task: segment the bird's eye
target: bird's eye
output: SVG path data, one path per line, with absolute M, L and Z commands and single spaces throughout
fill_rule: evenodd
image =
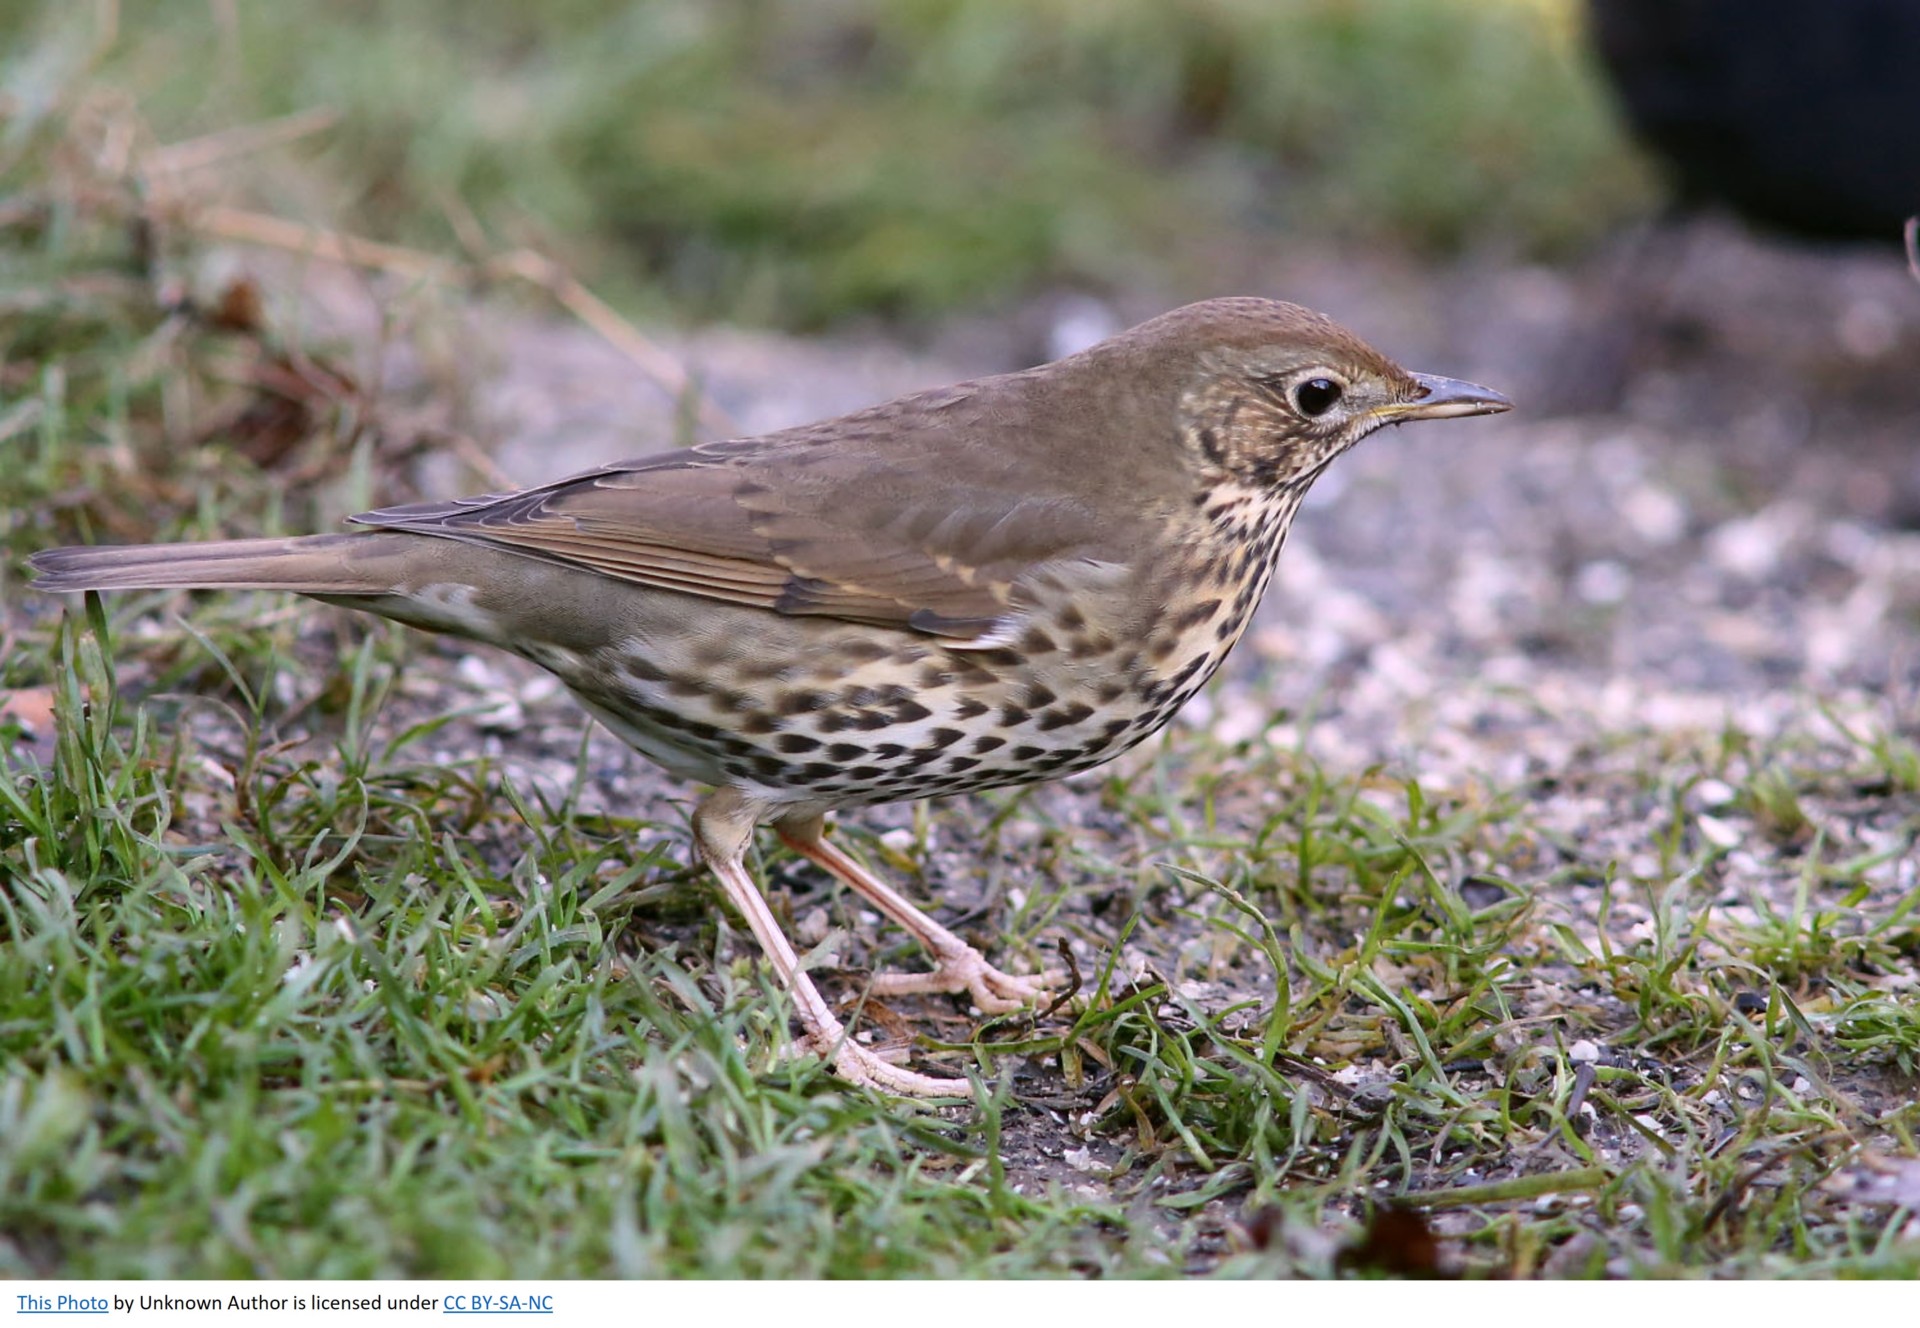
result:
M 1293 395 L 1295 404 L 1302 414 L 1309 417 L 1318 417 L 1326 412 L 1340 401 L 1344 389 L 1337 381 L 1324 377 L 1315 377 L 1302 382 L 1295 387 Z

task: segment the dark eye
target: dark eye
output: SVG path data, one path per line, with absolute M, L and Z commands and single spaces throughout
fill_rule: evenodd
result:
M 1309 417 L 1318 417 L 1333 407 L 1341 398 L 1344 388 L 1338 383 L 1326 377 L 1316 377 L 1297 384 L 1293 394 L 1295 404 L 1301 413 Z

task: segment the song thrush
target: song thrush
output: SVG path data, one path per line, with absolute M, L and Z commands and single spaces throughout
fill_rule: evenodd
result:
M 1292 304 L 1238 297 L 1188 305 L 1045 367 L 914 394 L 823 423 L 639 458 L 520 492 L 389 508 L 354 518 L 373 532 L 196 544 L 47 550 L 31 558 L 44 591 L 174 587 L 286 590 L 506 648 L 551 671 L 615 734 L 674 774 L 715 787 L 693 815 L 694 843 L 792 994 L 808 1039 L 845 1079 L 903 1094 L 944 1095 L 967 1087 L 891 1065 L 851 1040 L 806 973 L 743 864 L 753 829 L 761 822 L 912 933 L 933 956 L 933 972 L 876 976 L 875 994 L 966 991 L 983 1011 L 1010 1011 L 1044 994 L 1049 976 L 1008 975 L 824 838 L 824 816 L 836 808 L 1026 783 L 1096 767 L 1155 732 L 1210 677 L 1249 622 L 1304 491 L 1335 456 L 1386 423 L 1506 411 L 1507 398 L 1474 384 L 1406 372 L 1325 317 Z

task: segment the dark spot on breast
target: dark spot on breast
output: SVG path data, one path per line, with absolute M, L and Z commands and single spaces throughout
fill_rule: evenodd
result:
M 828 747 L 825 755 L 834 762 L 846 763 L 859 759 L 867 750 L 863 745 L 845 742 L 837 742 Z
M 967 697 L 958 702 L 954 709 L 955 717 L 962 720 L 973 718 L 986 713 L 990 709 L 988 705 L 972 697 Z
M 1024 763 L 1031 762 L 1045 754 L 1046 749 L 1036 746 L 1023 744 L 1013 748 L 1011 755 L 1015 760 Z
M 930 717 L 932 712 L 926 707 L 912 700 L 900 700 L 892 707 L 891 714 L 894 722 L 903 724 L 916 722 Z
M 1022 699 L 1022 703 L 1028 710 L 1038 710 L 1052 704 L 1057 698 L 1055 693 L 1045 686 L 1036 682 L 1028 685 Z
M 947 772 L 956 773 L 964 772 L 982 764 L 977 758 L 961 756 L 952 758 L 945 763 L 944 768 Z
M 928 735 L 928 741 L 933 751 L 940 751 L 962 740 L 965 735 L 961 730 L 943 727 L 932 730 Z
M 722 731 L 709 723 L 675 711 L 650 709 L 647 713 L 649 719 L 660 727 L 692 736 L 717 747 L 725 747 L 721 742 Z
M 1126 684 L 1116 679 L 1110 679 L 1099 684 L 1095 691 L 1095 697 L 1097 702 L 1102 705 L 1110 704 L 1120 698 L 1126 692 Z
M 787 777 L 791 782 L 807 785 L 814 784 L 838 774 L 840 766 L 826 762 L 809 762 L 789 770 Z
M 1055 652 L 1058 648 L 1054 638 L 1041 627 L 1036 624 L 1028 627 L 1020 641 L 1020 649 L 1030 655 L 1035 655 Z
M 1082 629 L 1087 623 L 1083 613 L 1074 604 L 1068 604 L 1058 613 L 1057 620 L 1063 629 L 1070 632 L 1076 632 Z
M 918 677 L 921 690 L 934 690 L 946 685 L 953 680 L 953 673 L 939 665 L 929 664 L 921 670 Z
M 801 733 L 788 732 L 780 735 L 773 744 L 778 751 L 793 754 L 805 753 L 819 748 L 822 744 L 818 739 Z
M 727 661 L 725 666 L 731 674 L 749 682 L 761 683 L 777 680 L 791 680 L 800 674 L 790 657 L 776 655 L 762 660 L 743 659 L 736 655 Z
M 1220 607 L 1220 600 L 1216 598 L 1208 598 L 1193 604 L 1180 612 L 1173 620 L 1173 629 L 1178 632 L 1184 632 L 1211 620 Z
M 1052 731 L 1079 723 L 1095 714 L 1092 706 L 1077 702 L 1045 713 L 1038 721 L 1037 726 L 1041 731 Z
M 804 690 L 785 694 L 779 699 L 777 707 L 779 713 L 789 716 L 819 711 L 827 704 L 827 696 L 820 691 Z
M 1013 705 L 1004 706 L 998 718 L 1003 727 L 1016 727 L 1025 723 L 1029 717 L 1029 712 L 1021 707 Z
M 747 715 L 739 721 L 738 727 L 742 733 L 762 736 L 776 732 L 781 727 L 781 721 L 762 711 Z
M 870 781 L 878 779 L 886 773 L 882 768 L 876 765 L 869 764 L 853 767 L 845 772 L 845 777 L 850 780 L 863 781 Z
M 972 749 L 976 754 L 984 754 L 1005 745 L 1007 739 L 993 734 L 983 734 L 975 740 Z

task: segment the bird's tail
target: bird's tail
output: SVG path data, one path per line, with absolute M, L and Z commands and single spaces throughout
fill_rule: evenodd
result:
M 303 537 L 251 539 L 202 543 L 64 547 L 35 553 L 28 560 L 38 575 L 32 587 L 49 592 L 173 588 L 279 590 L 322 595 L 385 594 L 395 587 L 393 556 L 414 538 L 395 534 L 328 534 Z

